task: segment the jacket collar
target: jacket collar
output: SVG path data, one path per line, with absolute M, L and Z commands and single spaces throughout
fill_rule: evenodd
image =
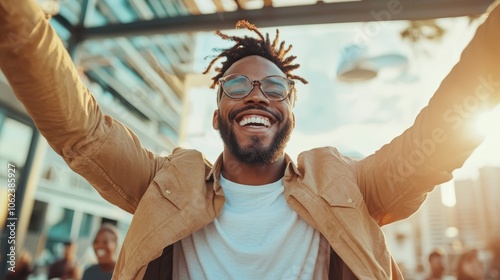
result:
M 221 153 L 216 160 L 205 179 L 208 182 L 212 181 L 214 182 L 213 187 L 215 192 L 219 191 L 220 186 L 219 182 L 220 174 L 222 166 L 222 162 L 223 154 Z
M 215 192 L 219 191 L 220 186 L 219 182 L 220 174 L 222 167 L 223 157 L 222 153 L 221 153 L 211 168 L 208 174 L 205 179 L 207 180 L 205 181 L 212 181 L 214 182 L 213 187 Z M 286 177 L 292 175 L 301 176 L 299 169 L 297 167 L 289 155 L 285 153 L 285 163 L 286 161 L 285 167 L 286 165 L 284 177 Z

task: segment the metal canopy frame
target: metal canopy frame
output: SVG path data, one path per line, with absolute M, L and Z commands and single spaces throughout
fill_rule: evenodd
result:
M 139 35 L 167 34 L 188 32 L 211 31 L 218 29 L 232 29 L 238 20 L 245 19 L 260 27 L 290 26 L 299 25 L 334 23 L 403 20 L 416 20 L 463 16 L 474 16 L 484 13 L 494 1 L 490 0 L 365 0 L 360 1 L 325 3 L 321 1 L 313 5 L 291 6 L 277 8 L 266 6 L 260 9 L 250 10 L 239 9 L 233 12 L 221 12 L 213 14 L 205 14 L 157 18 L 149 20 L 143 20 L 127 23 L 112 24 L 96 27 L 84 27 L 85 18 L 80 18 L 80 25 L 72 26 L 62 16 L 55 16 L 56 20 L 71 31 L 73 44 L 77 44 L 85 40 L 105 38 L 112 38 L 122 36 L 127 37 Z

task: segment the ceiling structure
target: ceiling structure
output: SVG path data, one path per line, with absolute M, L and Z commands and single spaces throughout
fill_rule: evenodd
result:
M 477 15 L 483 13 L 493 1 L 489 0 L 421 0 L 417 1 L 405 0 L 363 0 L 359 1 L 347 0 L 326 1 L 308 0 L 301 1 L 253 0 L 219 0 L 207 1 L 212 3 L 200 5 L 201 0 L 171 0 L 167 1 L 155 0 L 105 0 L 101 1 L 91 0 L 79 0 L 80 6 L 73 4 L 73 11 L 82 13 L 80 17 L 71 16 L 71 20 L 63 14 L 58 15 L 54 18 L 71 30 L 76 42 L 88 39 L 157 34 L 208 31 L 233 28 L 236 21 L 243 18 L 261 27 L 269 27 L 329 23 L 356 22 L 395 20 L 417 20 L 437 18 Z M 117 5 L 131 12 L 121 17 L 112 15 Z M 99 20 L 88 20 L 97 16 Z

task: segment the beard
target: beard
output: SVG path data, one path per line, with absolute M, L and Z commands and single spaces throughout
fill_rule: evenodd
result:
M 275 162 L 283 155 L 285 147 L 293 130 L 291 118 L 286 119 L 273 138 L 272 142 L 268 147 L 264 146 L 260 137 L 255 135 L 250 138 L 251 144 L 246 147 L 242 147 L 238 142 L 235 134 L 232 128 L 234 117 L 232 119 L 231 115 L 235 116 L 237 112 L 229 115 L 229 122 L 222 119 L 221 114 L 218 114 L 219 132 L 224 143 L 229 149 L 232 154 L 241 162 L 249 164 L 269 164 Z M 262 109 L 267 112 L 269 110 Z M 245 110 L 250 108 L 244 108 Z

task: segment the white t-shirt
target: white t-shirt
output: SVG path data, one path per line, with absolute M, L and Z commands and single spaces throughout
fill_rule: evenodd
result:
M 329 244 L 323 236 L 303 220 L 287 205 L 283 194 L 284 190 L 282 180 L 270 184 L 258 186 L 251 186 L 234 183 L 221 176 L 220 182 L 225 196 L 226 202 L 219 216 L 211 223 L 204 228 L 183 239 L 174 245 L 174 256 L 173 279 L 211 279 L 216 280 L 233 279 L 327 279 L 329 263 Z

